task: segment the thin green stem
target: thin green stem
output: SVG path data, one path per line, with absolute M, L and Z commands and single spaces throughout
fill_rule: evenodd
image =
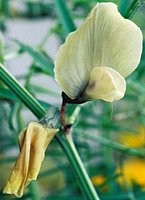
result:
M 105 146 L 121 152 L 124 153 L 131 155 L 137 156 L 140 157 L 145 157 L 145 150 L 143 149 L 137 149 L 128 147 L 119 143 L 114 142 L 102 137 L 93 135 L 89 135 L 83 132 L 79 132 L 78 130 L 77 134 L 88 139 L 89 139 L 94 142 L 97 142 Z
M 10 8 L 9 4 L 9 0 L 3 0 L 5 1 L 2 0 L 1 3 L 1 7 L 4 14 L 4 15 L 9 16 L 10 14 L 10 9 L 8 8 Z
M 78 153 L 72 138 L 72 131 L 73 129 L 72 124 L 74 124 L 78 115 L 80 111 L 80 107 L 78 106 L 75 108 L 69 120 L 69 122 L 70 123 L 66 124 L 65 114 L 65 110 L 66 102 L 63 100 L 61 108 L 61 122 L 63 129 L 63 133 L 66 143 L 67 147 L 68 148 L 64 151 L 67 152 L 68 159 L 69 159 L 75 172 L 77 172 L 76 175 L 77 179 L 78 179 L 83 193 L 85 193 L 85 197 L 87 197 L 87 200 L 99 200 L 99 198 L 89 177 L 81 159 Z M 64 146 L 63 144 L 62 146 Z M 70 153 L 71 151 L 71 155 Z M 68 150 L 70 151 L 67 151 Z
M 127 9 L 129 4 L 129 0 L 121 0 L 119 6 L 119 10 L 122 15 L 125 16 L 126 14 Z
M 145 2 L 145 0 L 140 0 L 142 1 L 138 0 L 134 0 L 131 4 L 127 11 L 126 12 L 125 16 L 123 17 L 128 18 L 132 18 L 133 16 L 136 12 Z
M 57 140 L 62 147 L 69 160 L 74 171 L 77 179 L 80 185 L 82 191 L 84 195 L 86 200 L 99 200 L 99 198 L 94 188 L 90 179 L 82 162 L 79 155 L 73 142 L 73 140 L 71 136 L 71 133 L 69 133 L 63 137 L 60 137 L 60 135 L 57 135 Z
M 52 31 L 52 28 L 48 30 L 42 41 L 39 45 L 39 47 L 38 45 L 39 50 L 43 50 L 44 46 L 45 46 L 48 39 L 51 35 Z
M 18 51 L 12 52 L 4 56 L 4 60 L 7 61 L 16 57 L 20 55 L 21 54 L 20 49 L 16 50 Z
M 39 195 L 37 186 L 37 182 L 33 181 L 30 185 L 30 187 L 29 185 L 32 196 L 32 200 L 40 200 L 40 196 Z
M 76 171 L 78 168 L 78 175 L 79 175 L 78 177 L 80 181 L 80 182 L 83 186 L 88 197 L 87 199 L 92 200 L 99 200 L 99 198 L 90 179 L 86 170 L 78 153 L 73 141 L 71 131 L 70 133 L 66 135 L 66 139 L 68 143 L 68 145 L 71 151 L 73 156 L 73 160 L 75 161 Z
M 17 114 L 17 119 L 18 123 L 17 123 L 18 125 L 17 129 L 18 127 L 18 132 L 20 132 L 22 130 L 23 126 L 23 119 L 21 111 L 23 106 L 22 102 L 21 101 L 18 105 Z
M 57 140 L 62 147 L 64 149 L 65 153 L 70 161 L 71 164 L 77 177 L 83 192 L 87 200 L 99 200 L 99 198 L 96 193 L 91 182 L 87 173 L 85 169 L 77 151 L 73 143 L 73 141 L 71 138 L 65 137 L 63 136 L 65 135 L 59 135 L 60 134 L 56 135 L 56 137 Z M 1 65 L 0 66 L 0 79 L 14 92 L 16 96 L 20 98 L 20 99 L 32 112 L 35 116 L 39 119 L 43 118 L 46 112 L 45 110 L 39 103 L 24 87 L 20 86 L 20 85 L 14 77 Z
M 66 0 L 56 0 L 55 3 L 56 7 L 58 11 L 58 13 L 60 20 L 61 24 L 62 24 L 66 35 L 71 32 L 75 30 L 76 28 L 76 27 L 72 19 L 69 9 L 68 10 L 67 5 L 65 1 Z

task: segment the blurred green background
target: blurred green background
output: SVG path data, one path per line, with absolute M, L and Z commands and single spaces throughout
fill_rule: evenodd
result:
M 124 99 L 114 103 L 107 103 L 100 100 L 87 103 L 79 106 L 77 120 L 74 126 L 74 130 L 73 137 L 80 155 L 99 195 L 101 200 L 145 200 L 145 52 L 143 50 L 142 59 L 138 68 L 127 80 L 127 91 Z M 3 43 L 0 55 L 0 59 L 6 67 L 40 102 L 46 109 L 53 105 L 60 108 L 61 100 L 61 92 L 53 77 L 53 62 L 58 48 L 64 41 L 68 33 L 74 30 L 78 27 L 94 5 L 98 2 L 107 2 L 109 1 L 83 0 L 16 0 L 0 0 L 0 26 Z M 28 187 L 24 195 L 21 199 L 44 200 L 58 200 L 62 199 L 67 200 L 83 200 L 83 197 L 70 165 L 59 145 L 54 139 L 50 145 L 46 153 L 46 157 L 37 181 Z M 9 89 L 0 81 L 0 185 L 0 199 L 4 200 L 17 199 L 13 196 L 3 195 L 2 190 L 6 182 L 18 153 L 18 135 L 21 129 L 25 127 L 30 121 L 37 120 L 31 113 Z M 140 27 L 145 37 L 145 4 L 143 0 L 114 0 L 123 16 L 132 20 Z M 72 106 L 67 107 L 69 119 Z M 145 41 L 142 45 L 145 46 Z

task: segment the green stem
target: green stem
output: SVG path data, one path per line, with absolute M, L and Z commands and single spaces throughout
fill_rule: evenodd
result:
M 18 131 L 19 133 L 22 129 L 23 125 L 23 121 L 21 111 L 23 107 L 23 105 L 21 101 L 18 105 L 18 109 L 17 112 L 18 120 L 17 118 L 18 122 Z M 32 66 L 31 68 L 30 66 L 29 72 L 25 80 L 26 81 L 24 86 L 28 91 L 29 87 L 30 81 L 33 74 Z
M 19 48 L 16 52 L 12 52 L 4 56 L 4 60 L 7 61 L 11 59 L 15 58 L 20 55 L 20 50 Z
M 123 17 L 124 16 L 125 16 L 127 8 L 128 8 L 129 0 L 121 0 L 119 6 L 119 10 Z
M 18 104 L 17 115 L 17 123 L 18 121 L 17 125 L 18 123 L 17 129 L 18 127 L 18 132 L 20 132 L 22 130 L 23 126 L 23 120 L 21 110 L 22 110 L 23 104 L 21 102 Z
M 129 19 L 132 18 L 136 11 L 144 4 L 145 0 L 140 0 L 142 1 L 138 0 L 133 0 L 133 1 L 130 6 L 126 12 L 125 16 L 124 17 Z
M 141 157 L 144 158 L 145 156 L 145 150 L 143 149 L 137 149 L 128 147 L 119 143 L 114 142 L 109 140 L 105 138 L 103 138 L 99 136 L 93 135 L 89 135 L 83 132 L 79 132 L 78 130 L 77 134 L 88 139 L 92 142 L 92 141 L 96 143 L 97 142 L 107 147 L 107 148 L 111 148 L 117 151 L 121 151 L 120 152 L 135 156 Z
M 98 195 L 97 195 L 95 190 L 83 164 L 78 153 L 71 137 L 71 136 L 68 135 L 64 138 L 59 136 L 58 134 L 56 138 L 59 143 L 64 151 L 70 162 L 76 177 L 79 182 L 81 189 L 84 195 L 86 200 L 99 200 L 99 199 Z
M 40 119 L 45 115 L 45 110 L 38 102 L 25 88 L 21 86 L 15 78 L 1 65 L 3 64 L 0 64 L 0 77 L 3 82 L 12 90 L 15 94 L 34 114 L 35 115 Z
M 40 196 L 39 195 L 37 186 L 37 182 L 34 181 L 30 184 L 29 188 L 30 187 L 31 192 L 32 196 L 32 200 L 40 200 Z
M 90 179 L 82 161 L 78 153 L 73 141 L 71 131 L 70 133 L 66 135 L 66 141 L 67 139 L 68 146 L 72 154 L 74 162 L 74 166 L 73 166 L 75 170 L 78 170 L 77 176 L 78 174 L 78 179 L 83 187 L 83 191 L 84 189 L 87 196 L 87 199 L 92 200 L 99 200 L 99 198 Z
M 65 0 L 56 0 L 55 3 L 58 13 L 60 20 L 60 21 L 62 24 L 66 35 L 75 30 L 76 28 L 71 16 L 71 15 L 67 7 Z
M 50 36 L 52 32 L 52 27 L 51 30 L 50 28 L 44 37 L 42 41 L 39 45 L 38 47 L 40 51 L 43 50 L 44 46 L 46 45 L 47 41 Z
M 63 136 L 64 137 L 63 135 L 56 135 L 56 138 L 59 143 L 62 147 L 64 149 L 65 153 L 70 161 L 76 175 L 77 176 L 83 191 L 87 200 L 99 200 L 99 199 L 94 189 L 87 173 L 85 169 L 77 151 L 73 143 L 73 140 L 67 136 L 64 140 Z M 0 79 L 14 92 L 16 96 L 20 98 L 20 99 L 32 112 L 35 116 L 39 119 L 43 118 L 46 112 L 45 110 L 39 103 L 24 87 L 20 86 L 20 85 L 14 77 L 0 64 Z
M 9 0 L 2 0 L 1 3 L 1 8 L 4 14 L 4 15 L 9 16 L 10 14 L 9 6 L 10 8 L 9 4 Z

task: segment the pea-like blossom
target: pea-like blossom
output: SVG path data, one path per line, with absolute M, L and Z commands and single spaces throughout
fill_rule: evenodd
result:
M 27 128 L 23 129 L 19 136 L 19 141 L 20 153 L 16 162 L 13 168 L 10 176 L 3 191 L 4 193 L 17 195 L 15 196 L 20 197 L 23 195 L 25 187 L 33 180 L 36 180 L 43 160 L 44 158 L 46 149 L 58 130 L 58 129 L 51 128 L 45 127 L 42 125 L 36 122 L 31 122 L 28 126 Z
M 62 90 L 66 101 L 72 100 L 72 102 L 82 102 L 94 99 L 100 99 L 111 102 L 121 99 L 124 96 L 126 88 L 126 83 L 125 78 L 131 74 L 137 67 L 140 61 L 142 50 L 142 33 L 139 27 L 132 21 L 124 18 L 118 11 L 117 6 L 113 3 L 97 3 L 81 26 L 75 31 L 68 35 L 64 44 L 59 49 L 55 61 L 55 78 Z

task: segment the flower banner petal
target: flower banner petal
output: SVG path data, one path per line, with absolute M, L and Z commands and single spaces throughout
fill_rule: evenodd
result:
M 90 80 L 88 85 L 85 91 L 85 93 L 88 97 L 90 99 L 100 99 L 111 102 L 121 99 L 124 96 L 126 88 L 126 83 L 123 77 L 116 71 L 111 68 L 103 67 L 97 67 L 93 69 L 90 76 Z

